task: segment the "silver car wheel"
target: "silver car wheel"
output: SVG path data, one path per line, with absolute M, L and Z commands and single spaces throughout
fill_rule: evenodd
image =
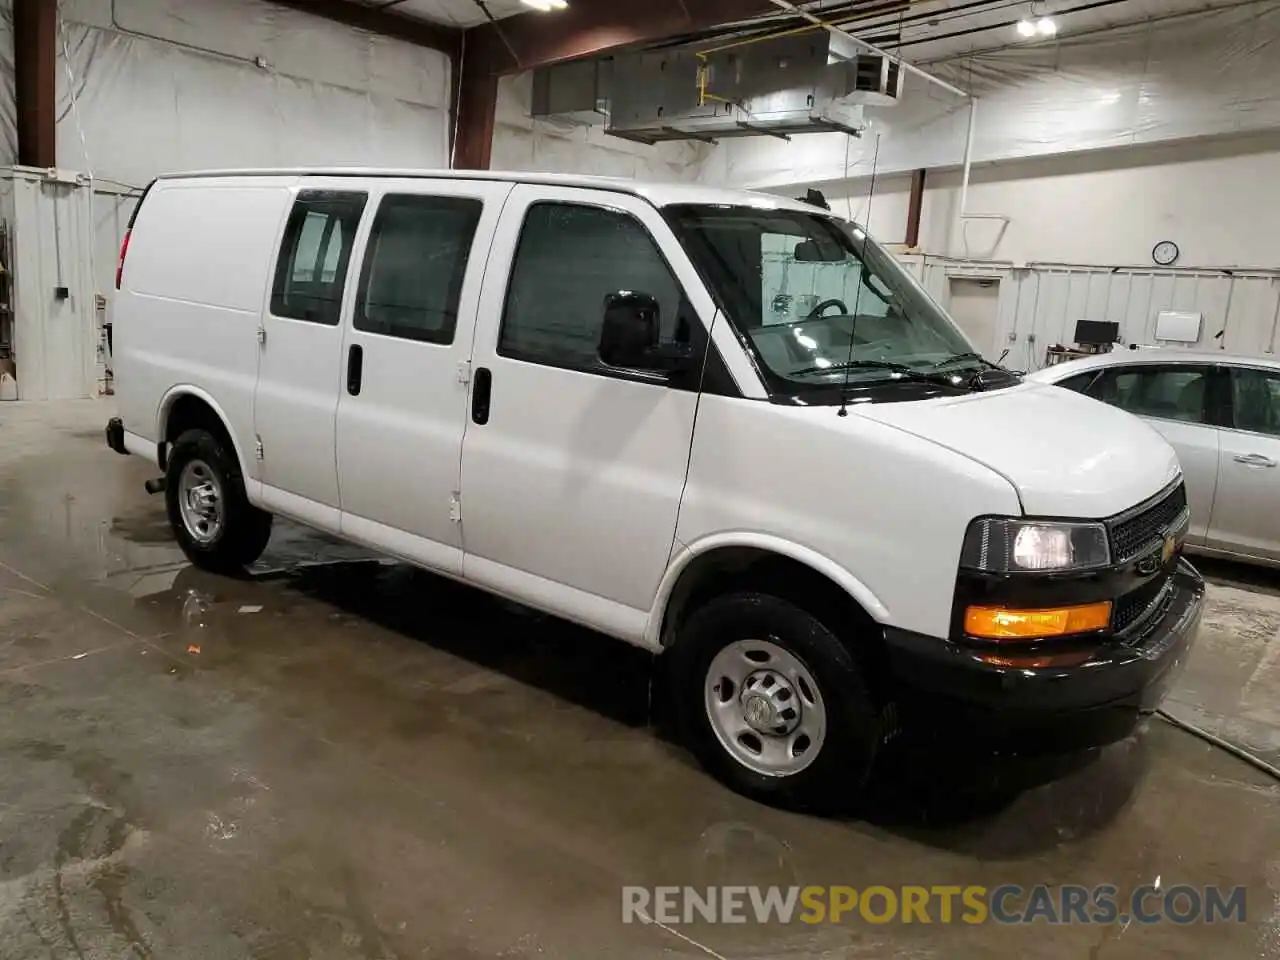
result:
M 820 690 L 807 666 L 796 656 L 774 642 L 763 640 L 742 640 L 726 646 L 713 658 L 704 681 L 705 705 L 712 730 L 726 751 L 740 764 L 758 774 L 773 777 L 793 776 L 810 766 L 820 753 L 826 734 L 826 713 Z
M 220 482 L 212 469 L 203 460 L 193 459 L 184 466 L 179 479 L 178 502 L 183 523 L 188 535 L 199 544 L 207 545 L 215 541 L 221 533 L 224 520 L 223 513 L 223 495 Z

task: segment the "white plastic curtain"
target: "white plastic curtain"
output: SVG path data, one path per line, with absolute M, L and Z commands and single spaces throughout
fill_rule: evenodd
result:
M 1063 35 L 1061 42 L 977 54 L 933 65 L 931 71 L 980 97 L 973 161 L 982 162 L 1280 129 L 1280 1 L 1263 1 L 1080 36 Z M 894 107 L 867 109 L 868 127 L 861 139 L 822 134 L 805 135 L 787 143 L 766 138 L 727 142 L 715 150 L 699 169 L 699 179 L 771 188 L 870 175 L 877 136 L 879 141 L 878 173 L 959 165 L 963 155 L 968 116 L 968 101 L 908 74 L 901 101 Z
M 449 62 L 438 52 L 362 32 L 256 0 L 60 0 L 58 75 L 58 166 L 137 186 L 163 171 L 227 166 L 350 165 L 442 167 L 448 162 Z M 10 0 L 0 0 L 0 163 L 14 163 L 16 152 Z

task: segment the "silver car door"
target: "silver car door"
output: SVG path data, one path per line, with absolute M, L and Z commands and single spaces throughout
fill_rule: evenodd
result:
M 1257 368 L 1231 368 L 1231 426 L 1222 430 L 1219 463 L 1218 492 L 1209 533 L 1209 546 L 1247 556 L 1280 560 L 1280 371 Z

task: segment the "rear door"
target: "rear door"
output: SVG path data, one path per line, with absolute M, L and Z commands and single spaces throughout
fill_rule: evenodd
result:
M 1257 368 L 1230 368 L 1230 426 L 1222 430 L 1218 491 L 1210 534 L 1210 546 L 1240 554 L 1280 561 L 1280 371 Z
M 1145 364 L 1105 368 L 1083 389 L 1086 394 L 1139 416 L 1160 432 L 1176 451 L 1185 478 L 1191 515 L 1189 542 L 1203 545 L 1208 537 L 1210 521 L 1218 494 L 1219 429 L 1216 425 L 1220 376 L 1211 364 Z
M 254 408 L 255 433 L 262 462 L 263 502 L 267 509 L 336 531 L 339 520 L 339 501 L 334 438 L 342 359 L 341 317 L 358 229 L 369 198 L 366 191 L 310 177 L 296 191 L 280 242 L 270 298 L 260 329 L 261 352 Z
M 462 573 L 462 537 L 458 502 L 460 465 L 474 327 L 491 239 L 511 183 L 415 179 L 383 181 L 371 203 L 372 224 L 365 247 L 344 350 L 343 383 L 337 418 L 337 464 L 343 535 L 447 573 Z

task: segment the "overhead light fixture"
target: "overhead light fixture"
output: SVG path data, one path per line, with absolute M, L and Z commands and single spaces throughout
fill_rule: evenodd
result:
M 1016 28 L 1020 37 L 1026 38 L 1030 38 L 1035 36 L 1037 32 L 1037 27 L 1035 23 L 1028 19 L 1022 19 L 1017 24 Z M 530 0 L 525 0 L 526 4 Z
M 1057 28 L 1056 22 L 1050 17 L 1042 17 L 1037 22 L 1035 26 L 1036 33 L 1042 36 L 1056 36 Z
M 524 4 L 540 12 L 547 12 L 566 9 L 568 5 L 567 0 L 521 0 Z

